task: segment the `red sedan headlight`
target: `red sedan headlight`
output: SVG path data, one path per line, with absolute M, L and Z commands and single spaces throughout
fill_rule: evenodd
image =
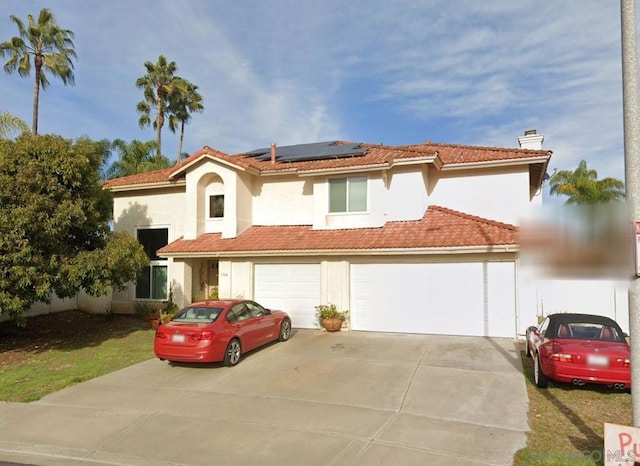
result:
M 572 356 L 571 354 L 561 353 L 553 353 L 550 355 L 550 359 L 554 361 L 570 363 L 574 361 L 572 361 Z

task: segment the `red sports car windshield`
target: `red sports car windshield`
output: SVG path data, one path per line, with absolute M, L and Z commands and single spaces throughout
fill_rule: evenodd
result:
M 187 307 L 172 319 L 173 322 L 192 323 L 210 323 L 215 321 L 222 312 L 224 308 L 202 307 Z
M 560 323 L 557 328 L 557 334 L 553 336 L 554 338 L 585 340 L 595 340 L 615 342 L 625 342 L 624 337 L 616 327 L 594 322 L 568 322 L 566 323 Z

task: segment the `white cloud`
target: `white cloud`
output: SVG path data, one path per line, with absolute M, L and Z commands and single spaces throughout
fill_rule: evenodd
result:
M 397 0 L 393 2 L 348 1 L 274 0 L 156 2 L 151 0 L 96 2 L 26 0 L 0 4 L 0 28 L 5 40 L 16 32 L 8 18 L 11 13 L 23 17 L 44 7 L 52 8 L 62 26 L 76 32 L 76 87 L 65 89 L 58 80 L 42 95 L 40 128 L 70 137 L 87 134 L 94 138 L 153 139 L 153 129 L 139 130 L 135 105 L 143 97 L 133 83 L 144 73 L 143 63 L 162 54 L 179 65 L 179 74 L 197 84 L 204 99 L 205 113 L 194 115 L 186 130 L 185 149 L 192 152 L 207 144 L 230 153 L 265 146 L 342 138 L 356 140 L 366 134 L 370 142 L 397 140 L 412 134 L 427 135 L 434 141 L 513 147 L 524 130 L 535 128 L 546 135 L 545 146 L 554 150 L 553 167 L 572 170 L 584 158 L 603 176 L 623 177 L 619 3 L 578 0 L 553 1 L 455 0 L 455 8 L 446 0 Z M 32 81 L 2 74 L 3 98 L 0 107 L 30 122 Z M 164 152 L 173 156 L 178 138 L 167 130 L 163 132 Z

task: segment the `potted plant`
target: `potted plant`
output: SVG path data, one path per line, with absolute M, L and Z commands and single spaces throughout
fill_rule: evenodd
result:
M 173 294 L 170 288 L 168 300 L 164 302 L 161 306 L 159 310 L 159 323 L 163 324 L 169 321 L 178 313 L 179 309 L 177 305 L 173 301 Z
M 341 311 L 338 310 L 335 304 L 328 303 L 330 304 L 322 304 L 315 307 L 316 311 L 316 316 L 319 326 L 320 326 L 331 332 L 339 331 L 348 315 L 349 310 Z

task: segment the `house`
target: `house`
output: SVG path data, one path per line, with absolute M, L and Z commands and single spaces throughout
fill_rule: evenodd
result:
M 136 285 L 112 295 L 112 309 L 131 312 L 135 300 L 166 300 L 170 292 L 178 305 L 213 296 L 249 298 L 291 314 L 294 328 L 314 328 L 314 306 L 328 302 L 350 311 L 350 328 L 355 330 L 511 337 L 521 334 L 536 318 L 535 300 L 518 279 L 518 225 L 523 214 L 541 203 L 540 190 L 552 152 L 542 149 L 543 136 L 534 130 L 519 138 L 520 148 L 496 148 L 433 143 L 393 146 L 334 141 L 265 148 L 230 156 L 207 146 L 172 168 L 107 181 L 104 186 L 114 193 L 114 229 L 129 231 L 143 244 L 152 261 Z

